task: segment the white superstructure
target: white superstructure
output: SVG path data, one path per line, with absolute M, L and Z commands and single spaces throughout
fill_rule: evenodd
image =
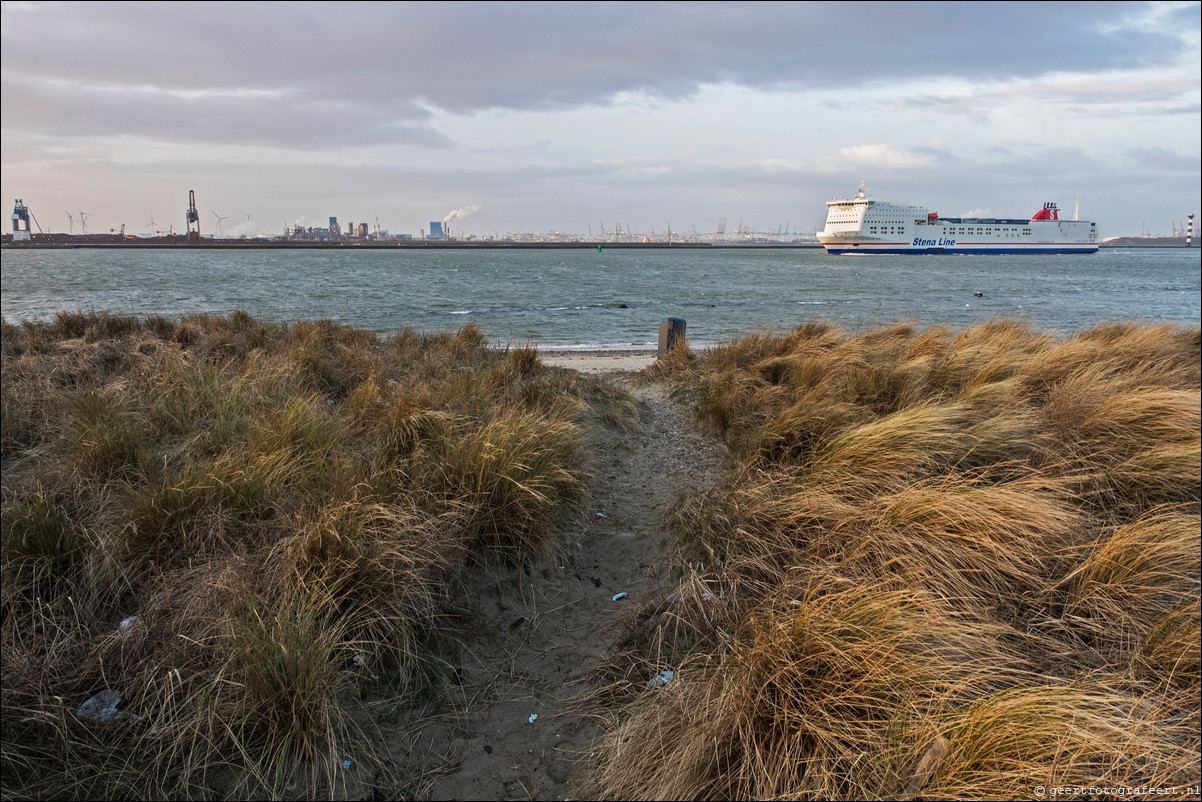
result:
M 1095 222 L 1060 220 L 1057 205 L 1049 202 L 1030 219 L 968 218 L 941 217 L 920 206 L 899 205 L 873 200 L 862 183 L 854 198 L 827 201 L 828 215 L 824 229 L 816 236 L 829 254 L 949 254 L 972 253 L 1095 253 L 1100 241 Z

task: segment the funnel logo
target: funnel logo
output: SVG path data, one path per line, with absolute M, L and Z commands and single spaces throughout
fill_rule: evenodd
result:
M 1043 209 L 1036 213 L 1031 219 L 1038 221 L 1058 221 L 1058 208 L 1055 202 L 1044 203 Z

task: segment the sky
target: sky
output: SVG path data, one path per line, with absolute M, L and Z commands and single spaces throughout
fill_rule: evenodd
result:
M 460 235 L 562 232 L 598 235 L 601 228 L 706 233 L 720 225 L 794 234 L 822 228 L 826 200 L 853 195 L 862 180 L 877 200 L 923 205 L 945 215 L 1028 217 L 1049 200 L 1098 224 L 1102 236 L 1164 234 L 1202 206 L 1202 2 L 918 3 L 67 3 L 3 2 L 0 23 L 0 182 L 4 199 L 23 198 L 43 231 L 78 231 L 81 210 L 90 232 L 183 229 L 189 189 L 195 191 L 204 234 L 247 235 L 277 234 L 287 225 L 324 226 L 329 217 L 415 235 L 441 220 Z

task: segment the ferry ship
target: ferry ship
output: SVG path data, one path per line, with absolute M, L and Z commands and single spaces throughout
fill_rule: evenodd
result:
M 828 215 L 824 230 L 817 233 L 817 238 L 829 254 L 1064 254 L 1097 253 L 1100 241 L 1096 223 L 1076 220 L 1062 220 L 1056 203 L 1047 203 L 1030 219 L 969 218 L 943 217 L 925 207 L 892 204 L 873 200 L 862 183 L 854 198 L 827 201 Z

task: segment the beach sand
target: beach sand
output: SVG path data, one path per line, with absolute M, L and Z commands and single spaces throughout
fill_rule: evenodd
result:
M 601 424 L 589 432 L 590 478 L 583 507 L 564 524 L 554 559 L 527 573 L 478 573 L 464 577 L 465 594 L 478 612 L 477 634 L 461 643 L 454 671 L 457 683 L 448 690 L 451 707 L 403 724 L 387 734 L 388 758 L 402 776 L 413 777 L 421 797 L 435 799 L 577 799 L 589 791 L 581 785 L 596 763 L 597 747 L 606 727 L 597 707 L 587 701 L 598 690 L 597 673 L 607 656 L 617 650 L 634 617 L 671 588 L 673 579 L 664 550 L 672 535 L 663 525 L 663 517 L 682 491 L 709 487 L 722 475 L 722 445 L 700 432 L 687 409 L 672 399 L 669 385 L 661 381 L 641 382 L 634 374 L 656 361 L 656 352 L 540 351 L 542 364 L 594 374 L 632 394 L 639 406 L 639 422 L 631 432 Z M 371 798 L 366 785 L 348 798 Z
M 542 363 L 548 366 L 570 368 L 583 373 L 605 373 L 625 371 L 641 371 L 656 361 L 657 351 L 549 351 L 539 351 L 539 357 Z

